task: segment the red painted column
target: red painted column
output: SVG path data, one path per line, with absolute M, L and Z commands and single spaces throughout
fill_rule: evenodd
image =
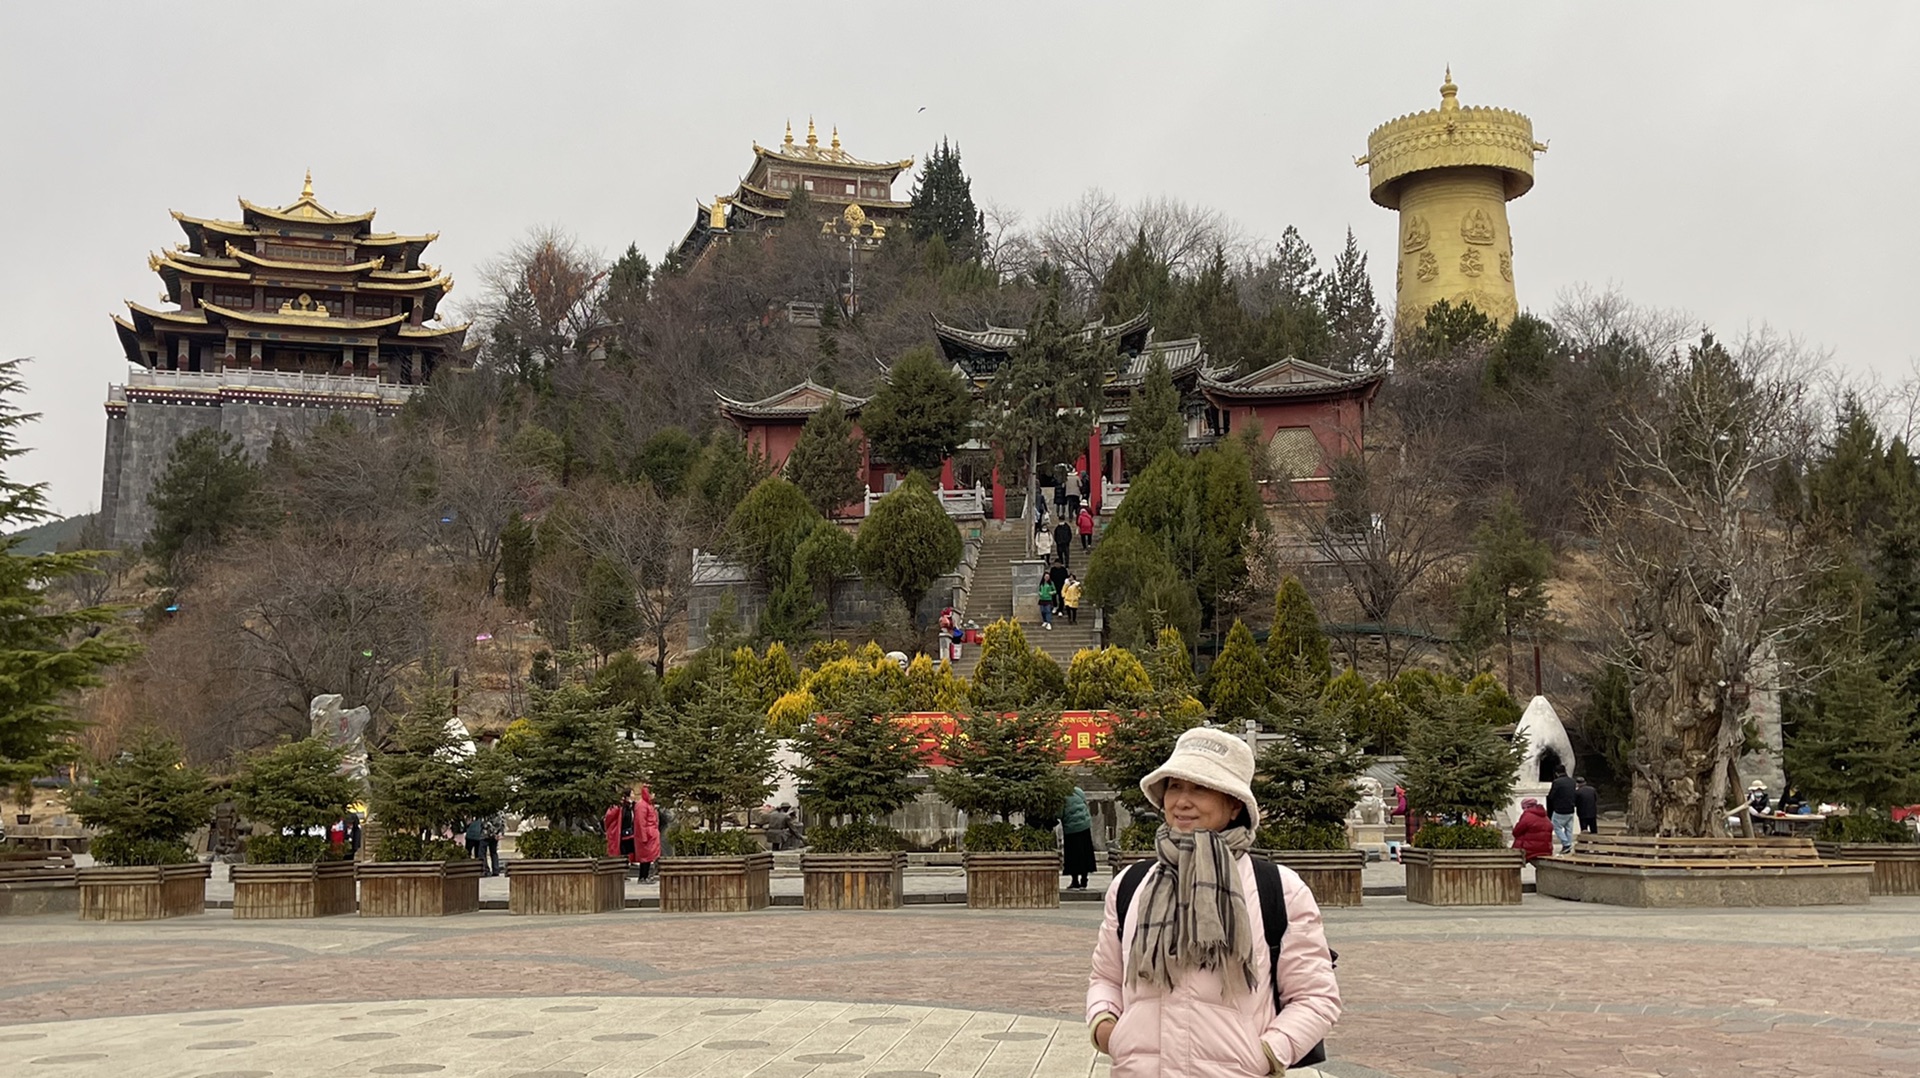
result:
M 998 520 L 1006 520 L 1005 505 L 1005 488 L 1001 480 L 1000 473 L 996 463 L 993 469 L 991 475 L 992 506 L 991 510 L 992 518 Z
M 1088 462 L 1089 496 L 1090 508 L 1094 514 L 1098 515 L 1101 495 L 1103 455 L 1101 451 L 1101 433 L 1097 422 L 1090 436 L 1087 458 Z
M 940 476 L 939 485 L 941 489 L 949 490 L 954 489 L 954 466 L 952 457 L 943 460 Z

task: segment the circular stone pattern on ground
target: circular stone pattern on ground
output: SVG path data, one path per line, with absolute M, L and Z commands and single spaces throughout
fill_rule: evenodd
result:
M 864 1054 L 844 1053 L 812 1053 L 793 1056 L 794 1060 L 798 1062 L 813 1064 L 832 1064 L 857 1062 L 865 1058 Z
M 397 1039 L 401 1034 L 390 1032 L 360 1032 L 333 1036 L 332 1040 L 353 1043 L 379 1041 Z
M 422 1063 L 400 1063 L 378 1066 L 371 1068 L 371 1073 L 386 1075 L 423 1074 L 441 1071 L 445 1069 L 442 1065 Z
M 256 1041 L 235 1039 L 214 1041 L 193 1044 L 186 1046 L 191 1050 L 227 1050 L 247 1048 L 255 1045 Z
M 40 1057 L 30 1061 L 35 1064 L 62 1064 L 92 1061 L 107 1058 L 107 1053 L 72 1053 Z
M 613 1043 L 635 1042 L 655 1039 L 657 1034 L 642 1032 L 603 1034 L 594 1036 L 592 1040 L 596 1042 Z
M 761 1040 L 718 1040 L 703 1043 L 703 1047 L 714 1050 L 722 1050 L 726 1051 L 758 1049 L 768 1047 L 769 1042 Z

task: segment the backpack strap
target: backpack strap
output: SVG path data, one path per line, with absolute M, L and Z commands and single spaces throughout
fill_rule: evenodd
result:
M 1116 896 L 1117 938 L 1125 946 L 1125 926 L 1128 913 L 1134 895 L 1154 861 L 1140 861 L 1127 866 L 1114 879 L 1112 885 Z
M 1271 861 L 1257 856 L 1250 856 L 1254 872 L 1263 922 L 1263 929 L 1269 954 L 1271 987 L 1276 1015 L 1283 1008 L 1279 980 L 1279 957 L 1284 935 L 1288 926 L 1288 916 L 1284 895 L 1283 883 L 1278 865 Z M 1301 1059 L 1293 1061 L 1288 1066 L 1313 1066 L 1327 1059 L 1323 1042 L 1312 1047 Z M 1337 953 L 1329 950 L 1330 959 L 1337 964 Z

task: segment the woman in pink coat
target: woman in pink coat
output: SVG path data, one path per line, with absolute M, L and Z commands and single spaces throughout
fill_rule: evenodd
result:
M 643 881 L 650 879 L 655 861 L 659 860 L 661 849 L 658 812 L 651 795 L 650 788 L 644 785 L 640 789 L 640 796 L 635 808 L 634 847 L 632 862 L 639 866 L 639 879 Z
M 1527 862 L 1552 855 L 1554 843 L 1552 824 L 1545 809 L 1537 799 L 1527 798 L 1522 801 L 1522 812 L 1512 828 L 1512 847 L 1525 852 Z
M 1282 1074 L 1323 1040 L 1340 1014 L 1340 999 L 1317 903 L 1298 875 L 1278 866 L 1287 921 L 1277 960 L 1270 965 L 1251 849 L 1261 812 L 1250 788 L 1255 762 L 1245 741 L 1222 730 L 1199 728 L 1182 733 L 1169 760 L 1141 781 L 1141 789 L 1165 821 L 1157 834 L 1157 861 L 1146 871 L 1130 901 L 1123 926 L 1118 917 L 1116 888 L 1108 888 L 1105 915 L 1093 955 L 1085 1011 L 1095 1046 L 1112 1057 L 1113 1078 L 1250 1078 Z

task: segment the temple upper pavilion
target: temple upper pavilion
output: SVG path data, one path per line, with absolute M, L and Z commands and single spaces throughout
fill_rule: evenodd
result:
M 904 224 L 911 202 L 894 198 L 894 187 L 901 173 L 913 167 L 913 158 L 881 162 L 860 160 L 843 149 L 836 125 L 827 144 L 822 146 L 814 122 L 809 118 L 804 142 L 796 141 L 790 122 L 778 149 L 752 144 L 754 159 L 749 170 L 733 191 L 697 207 L 694 222 L 675 250 L 681 265 L 691 267 L 704 258 L 718 240 L 737 235 L 760 233 L 784 220 L 788 204 L 796 192 L 804 192 L 821 221 L 822 233 L 843 237 L 857 249 L 878 246 L 889 230 Z
M 1252 429 L 1276 477 L 1263 486 L 1268 501 L 1330 499 L 1332 466 L 1340 457 L 1362 453 L 1367 412 L 1385 377 L 1384 372 L 1346 373 L 1288 357 L 1246 374 L 1212 365 L 1200 338 L 1157 341 L 1147 313 L 1123 321 L 1087 323 L 1079 333 L 1114 350 L 1118 359 L 1104 387 L 1104 401 L 1086 449 L 1071 465 L 1087 475 L 1095 511 L 1112 511 L 1127 488 L 1126 425 L 1133 393 L 1143 382 L 1156 354 L 1166 365 L 1180 396 L 1187 423 L 1187 447 L 1193 450 Z M 836 393 L 809 380 L 757 401 L 717 395 L 720 414 L 744 433 L 750 448 L 777 470 L 783 468 L 805 425 Z M 976 440 L 967 444 L 943 464 L 937 483 L 950 512 L 1006 518 L 1005 484 L 993 462 L 992 446 Z M 1025 329 L 991 326 L 972 331 L 934 320 L 934 336 L 944 356 L 981 398 L 996 370 L 1026 338 Z M 870 503 L 904 478 L 891 463 L 870 457 L 863 440 L 863 469 Z M 839 394 L 858 432 L 860 410 L 870 398 Z
M 438 306 L 452 286 L 452 279 L 421 257 L 436 235 L 375 232 L 372 213 L 337 213 L 316 200 L 309 172 L 297 199 L 282 207 L 263 206 L 241 199 L 239 220 L 196 217 L 174 211 L 186 241 L 149 257 L 148 264 L 164 284 L 163 307 L 127 301 L 127 315 L 112 319 L 130 368 L 125 383 L 109 386 L 107 437 L 101 509 L 108 536 L 115 543 L 138 543 L 152 523 L 146 501 L 175 439 L 191 430 L 212 425 L 228 430 L 255 452 L 264 450 L 276 429 L 295 434 L 338 412 L 368 423 L 394 413 L 439 367 L 459 362 L 468 325 L 440 323 Z

